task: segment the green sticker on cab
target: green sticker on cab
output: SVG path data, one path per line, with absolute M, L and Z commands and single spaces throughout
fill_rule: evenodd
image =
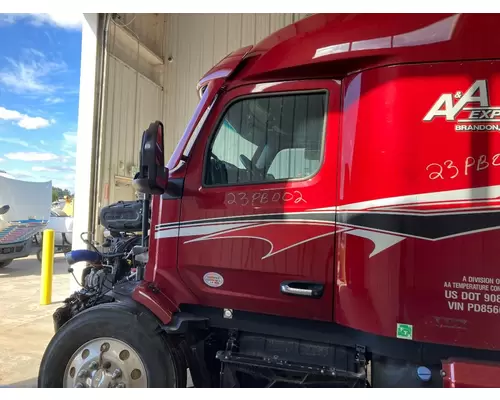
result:
M 409 324 L 404 324 L 398 323 L 397 326 L 397 332 L 396 334 L 397 338 L 403 339 L 412 340 L 413 336 L 413 326 Z

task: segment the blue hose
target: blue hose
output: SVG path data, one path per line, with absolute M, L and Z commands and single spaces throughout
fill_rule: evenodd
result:
M 94 264 L 101 262 L 102 258 L 100 254 L 95 251 L 87 250 L 73 250 L 65 254 L 65 258 L 69 265 L 72 265 L 79 262 L 86 262 Z

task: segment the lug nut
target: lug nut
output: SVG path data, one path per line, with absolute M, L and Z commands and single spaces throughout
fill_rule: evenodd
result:
M 84 388 L 85 387 L 82 383 L 78 383 L 73 387 L 78 388 Z
M 94 361 L 92 361 L 89 366 L 89 368 L 93 370 L 97 369 L 99 365 L 98 362 Z
M 126 388 L 126 385 L 124 383 L 120 383 L 115 387 L 118 388 Z
M 112 375 L 112 379 L 116 379 L 122 376 L 122 371 L 119 369 L 115 369 L 115 370 Z
M 105 342 L 107 343 L 103 343 L 100 348 L 101 352 L 106 352 L 108 351 L 110 347 L 109 343 Z
M 81 370 L 80 372 L 79 370 L 78 376 L 77 374 L 78 378 L 83 378 L 87 377 L 88 373 L 88 371 L 86 370 Z

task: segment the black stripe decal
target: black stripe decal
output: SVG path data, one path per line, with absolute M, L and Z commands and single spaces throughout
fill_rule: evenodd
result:
M 380 213 L 372 211 L 364 212 L 337 212 L 337 224 L 354 228 L 371 229 L 402 236 L 416 237 L 428 240 L 438 240 L 447 237 L 479 231 L 500 228 L 500 213 L 499 210 L 473 214 L 460 213 L 441 215 L 437 214 L 425 215 L 391 214 L 387 212 Z M 321 212 L 291 213 L 236 216 L 232 217 L 208 219 L 178 223 L 173 223 L 156 226 L 156 232 L 171 228 L 194 226 L 204 224 L 234 223 L 241 222 L 264 222 L 301 220 L 302 221 L 335 223 L 335 212 Z
M 371 212 L 363 213 L 339 213 L 337 217 L 339 224 L 344 224 L 364 228 L 379 230 L 399 235 L 416 237 L 431 240 L 436 240 L 455 235 L 465 234 L 482 230 L 493 229 L 500 226 L 500 214 L 498 211 L 478 214 L 469 214 L 427 215 L 423 216 L 380 213 Z
M 250 215 L 246 215 L 222 218 L 206 219 L 176 223 L 162 224 L 156 226 L 156 231 L 180 226 L 182 227 L 186 227 L 203 224 L 232 223 L 237 222 L 246 222 L 263 221 L 276 220 L 280 221 L 285 220 L 304 220 L 322 222 L 335 222 L 335 212 L 315 213 L 309 212 L 307 213 L 288 213 L 270 214 Z

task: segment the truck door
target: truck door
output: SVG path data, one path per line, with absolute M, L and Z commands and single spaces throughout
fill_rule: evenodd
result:
M 335 232 L 333 207 L 335 201 L 338 129 L 339 123 L 340 83 L 329 80 L 317 80 L 240 86 L 224 93 L 214 107 L 203 128 L 189 158 L 181 207 L 178 260 L 179 273 L 203 305 L 296 317 L 332 320 L 333 299 Z M 313 211 L 327 207 L 329 211 Z

